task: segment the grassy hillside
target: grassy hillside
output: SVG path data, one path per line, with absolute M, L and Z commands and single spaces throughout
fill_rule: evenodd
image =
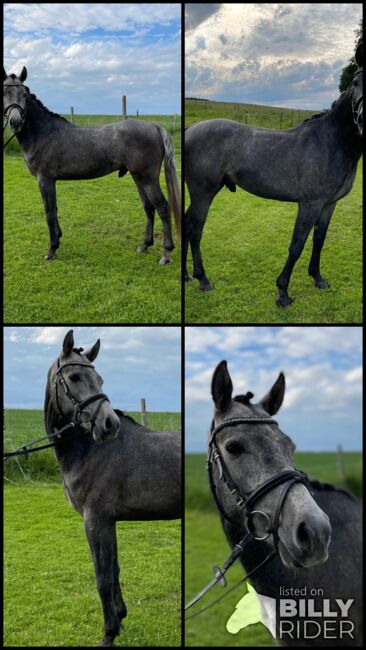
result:
M 204 120 L 219 118 L 231 119 L 240 122 L 262 127 L 277 129 L 281 128 L 288 128 L 297 126 L 306 119 L 312 116 L 316 111 L 301 110 L 297 109 L 275 107 L 252 104 L 193 99 L 185 99 L 185 127 L 189 126 L 194 123 Z M 282 123 L 281 120 L 281 112 L 282 114 Z

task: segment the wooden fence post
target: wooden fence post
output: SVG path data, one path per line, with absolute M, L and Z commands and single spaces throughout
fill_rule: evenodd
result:
M 71 106 L 70 108 L 71 122 L 72 123 L 74 124 L 74 107 Z
M 123 119 L 125 120 L 127 118 L 126 103 L 126 97 L 124 94 L 122 97 L 122 111 Z
M 141 422 L 143 426 L 147 426 L 147 421 L 146 406 L 146 402 L 145 398 L 141 398 Z
M 341 447 L 340 443 L 337 447 L 336 462 L 337 460 L 337 472 L 339 477 L 343 482 L 345 478 L 344 460 L 342 445 Z

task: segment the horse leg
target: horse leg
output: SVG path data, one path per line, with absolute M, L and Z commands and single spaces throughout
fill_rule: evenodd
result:
M 143 183 L 143 189 L 148 199 L 154 208 L 157 210 L 162 222 L 163 228 L 163 236 L 164 240 L 163 244 L 164 248 L 164 256 L 160 259 L 159 264 L 163 265 L 171 262 L 171 252 L 174 248 L 171 230 L 170 215 L 170 211 L 168 203 L 161 190 L 158 180 L 156 181 L 151 181 Z
M 120 621 L 127 616 L 127 608 L 125 603 L 123 599 L 120 585 L 119 581 L 120 569 L 118 561 L 118 552 L 117 541 L 116 528 L 115 525 L 113 530 L 114 536 L 114 555 L 113 559 L 114 581 L 114 594 L 115 606 L 119 622 Z
M 206 220 L 209 208 L 214 197 L 214 194 L 202 198 L 198 201 L 194 203 L 192 199 L 189 209 L 189 215 L 188 236 L 191 247 L 193 260 L 193 277 L 199 280 L 199 288 L 203 291 L 208 291 L 214 289 L 206 276 L 203 264 L 200 246 L 204 225 Z
M 188 248 L 189 244 L 190 222 L 190 216 L 189 218 L 190 206 L 185 214 L 184 221 L 184 230 L 183 253 L 183 262 L 185 270 L 185 281 L 191 281 L 195 278 L 189 274 L 187 264 Z
M 296 262 L 300 256 L 308 236 L 312 227 L 316 221 L 319 213 L 319 208 L 312 204 L 299 204 L 298 212 L 291 241 L 289 248 L 289 255 L 282 271 L 278 277 L 276 283 L 279 290 L 279 296 L 276 302 L 278 306 L 283 307 L 290 305 L 293 301 L 289 296 L 287 291 L 291 275 Z
M 313 242 L 313 246 L 311 258 L 309 265 L 308 272 L 315 280 L 315 286 L 321 289 L 329 288 L 328 282 L 321 276 L 320 269 L 320 256 L 330 221 L 336 205 L 336 201 L 323 209 L 319 218 L 314 227 Z
M 94 564 L 97 587 L 102 605 L 104 617 L 104 637 L 100 645 L 105 646 L 112 646 L 115 637 L 119 634 L 120 628 L 120 620 L 116 609 L 115 596 L 115 523 L 91 516 L 85 515 L 84 518 L 85 530 L 90 547 Z
M 59 240 L 62 235 L 62 232 L 59 225 L 57 214 L 56 191 L 55 181 L 44 177 L 39 177 L 38 179 L 39 187 L 42 197 L 45 209 L 47 223 L 49 228 L 50 240 L 49 249 L 44 259 L 54 259 L 56 256 L 56 251 L 59 247 Z
M 146 222 L 146 227 L 144 240 L 142 244 L 137 247 L 137 252 L 146 252 L 150 246 L 152 246 L 154 242 L 154 229 L 155 209 L 143 189 L 139 184 L 134 175 L 132 175 L 136 184 L 145 212 L 147 221 Z

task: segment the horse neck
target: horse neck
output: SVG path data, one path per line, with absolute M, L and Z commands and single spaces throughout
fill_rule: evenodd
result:
M 54 448 L 55 454 L 61 470 L 63 473 L 69 470 L 74 463 L 88 452 L 92 442 L 92 438 L 91 434 L 77 436 L 77 431 L 74 436 L 72 430 L 63 434 L 60 442 Z M 65 419 L 59 412 L 51 396 L 49 385 L 47 385 L 44 409 L 44 422 L 47 435 L 54 433 L 56 429 L 60 429 L 71 422 Z M 50 438 L 53 443 L 56 438 Z
M 64 121 L 60 116 L 50 114 L 46 108 L 41 105 L 34 99 L 30 95 L 27 98 L 27 108 L 24 125 L 21 130 L 16 136 L 19 143 L 23 150 L 27 150 L 31 146 L 32 146 L 42 133 L 51 131 L 61 126 L 67 126 L 68 122 Z
M 329 113 L 329 119 L 332 119 L 336 125 L 345 149 L 353 158 L 354 156 L 357 162 L 362 153 L 362 141 L 358 133 L 357 127 L 353 121 L 352 100 L 350 89 L 342 93 L 338 99 L 333 105 Z

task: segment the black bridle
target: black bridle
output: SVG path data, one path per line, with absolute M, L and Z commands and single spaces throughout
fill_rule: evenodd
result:
M 225 427 L 240 424 L 272 424 L 277 426 L 277 422 L 271 418 L 251 417 L 238 417 L 222 420 L 217 426 L 212 422 L 210 433 L 208 458 L 207 465 L 211 490 L 222 517 L 230 522 L 235 523 L 222 508 L 216 493 L 216 484 L 213 477 L 213 465 L 217 466 L 220 480 L 226 485 L 233 496 L 237 505 L 244 513 L 244 518 L 246 533 L 242 539 L 236 544 L 232 552 L 223 565 L 221 569 L 217 566 L 213 566 L 214 577 L 208 585 L 201 591 L 184 607 L 186 611 L 200 600 L 208 591 L 218 583 L 225 587 L 226 585 L 225 574 L 228 569 L 243 552 L 248 544 L 252 541 L 262 541 L 273 535 L 274 550 L 268 554 L 266 558 L 250 572 L 246 576 L 239 584 L 246 580 L 278 553 L 278 531 L 280 514 L 289 491 L 295 483 L 301 482 L 309 489 L 308 479 L 302 471 L 295 469 L 285 470 L 280 472 L 264 482 L 247 496 L 243 495 L 233 479 L 216 444 L 216 434 Z M 254 505 L 257 500 L 276 487 L 286 482 L 286 484 L 279 498 L 274 516 L 273 523 L 267 514 L 260 510 L 254 510 Z M 264 518 L 267 529 L 265 535 L 257 536 L 251 522 L 251 517 L 255 514 Z M 209 608 L 207 607 L 192 615 L 196 616 Z M 218 602 L 214 601 L 209 607 Z
M 3 134 L 9 123 L 9 118 L 10 112 L 13 108 L 17 108 L 20 113 L 22 122 L 20 128 L 16 131 L 12 135 L 3 146 L 4 149 L 17 134 L 22 130 L 25 120 L 27 109 L 27 101 L 25 101 L 25 106 L 24 110 L 21 105 L 15 102 L 8 105 L 4 111 L 3 115 L 5 116 L 5 123 L 3 127 Z M 16 87 L 21 88 L 20 84 L 5 84 L 5 87 Z M 26 98 L 26 92 L 25 95 Z
M 60 441 L 64 442 L 93 431 L 97 417 L 103 402 L 109 400 L 108 396 L 103 393 L 98 393 L 82 401 L 78 401 L 72 393 L 62 373 L 65 367 L 70 366 L 85 366 L 89 368 L 95 368 L 92 364 L 81 362 L 68 362 L 61 365 L 60 360 L 58 358 L 55 385 L 55 395 L 57 408 L 61 417 L 66 419 L 60 404 L 58 391 L 58 387 L 62 385 L 65 394 L 74 406 L 75 412 L 75 417 L 70 422 L 60 429 L 36 440 L 30 442 L 10 452 L 4 452 L 3 459 L 5 461 L 11 457 L 25 455 L 47 448 L 56 446 Z M 85 407 L 98 400 L 101 400 L 92 417 L 88 411 L 85 411 Z M 49 438 L 56 438 L 56 441 L 31 449 L 30 447 Z M 62 436 L 65 432 L 79 427 L 80 430 L 75 434 L 66 438 Z M 81 424 L 91 424 L 91 430 L 87 430 L 80 428 Z M 84 413 L 87 413 L 87 419 L 83 419 Z
M 358 121 L 360 110 L 360 105 L 363 104 L 363 92 L 356 98 L 354 98 L 354 94 L 356 95 L 358 94 L 353 92 L 353 90 L 358 88 L 358 85 L 355 85 L 355 78 L 359 75 L 363 75 L 363 68 L 361 68 L 356 71 L 353 81 L 352 87 L 352 96 L 351 100 L 352 108 L 353 121 L 358 127 Z

